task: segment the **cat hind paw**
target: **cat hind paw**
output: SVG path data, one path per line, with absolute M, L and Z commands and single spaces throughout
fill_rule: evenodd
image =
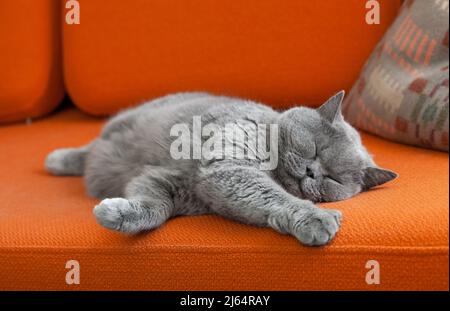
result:
M 121 198 L 114 198 L 112 199 L 105 199 L 98 204 L 94 209 L 93 212 L 95 216 L 98 223 L 104 227 L 109 229 L 118 231 L 122 231 L 122 226 L 124 219 L 124 215 L 129 208 L 130 210 L 130 204 L 128 200 Z

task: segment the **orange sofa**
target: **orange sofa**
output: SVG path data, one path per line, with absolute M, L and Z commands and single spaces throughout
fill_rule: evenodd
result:
M 61 21 L 61 15 L 48 12 L 66 13 L 65 1 L 39 1 L 49 6 L 35 11 L 48 25 L 36 28 L 33 20 L 19 19 L 17 27 L 35 30 L 30 40 L 46 39 L 46 44 L 35 46 L 36 53 L 12 53 L 9 48 L 28 48 L 27 32 L 0 43 L 0 109 L 0 121 L 6 123 L 28 117 L 28 121 L 0 126 L 0 290 L 448 290 L 449 176 L 448 154 L 394 143 L 363 133 L 363 140 L 379 164 L 400 173 L 400 178 L 384 187 L 361 194 L 349 200 L 322 205 L 342 210 L 344 217 L 342 228 L 333 242 L 326 247 L 314 248 L 302 246 L 293 237 L 281 235 L 269 229 L 251 227 L 214 216 L 182 217 L 171 220 L 160 229 L 136 236 L 128 236 L 109 231 L 96 224 L 91 210 L 98 201 L 87 196 L 81 178 L 72 177 L 58 178 L 45 173 L 43 163 L 46 155 L 55 148 L 83 145 L 98 134 L 104 119 L 97 116 L 108 115 L 122 108 L 170 92 L 198 89 L 259 99 L 281 108 L 300 103 L 316 105 L 339 88 L 349 89 L 375 45 L 396 15 L 401 1 L 391 0 L 381 1 L 382 25 L 364 24 L 365 2 L 360 0 L 335 1 L 257 0 L 242 2 L 224 1 L 110 0 L 107 5 L 101 0 L 80 0 L 81 25 L 68 25 Z M 80 285 L 66 284 L 66 262 L 76 259 L 80 265 Z M 3 10 L 28 11 L 32 2 L 0 0 L 0 16 L 6 15 Z M 42 116 L 57 104 L 63 93 L 62 72 L 67 91 L 76 107 L 64 107 L 49 116 Z M 371 259 L 379 262 L 380 284 L 367 284 L 366 279 Z M 0 17 L 0 34 L 9 34 L 5 27 L 16 27 L 11 20 L 8 25 Z M 57 37 L 58 29 L 62 29 L 62 44 Z

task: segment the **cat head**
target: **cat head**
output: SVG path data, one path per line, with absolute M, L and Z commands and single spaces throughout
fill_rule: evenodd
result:
M 280 135 L 279 154 L 280 162 L 276 171 L 280 181 L 289 192 L 301 198 L 317 202 L 337 201 L 349 198 L 361 192 L 385 183 L 396 178 L 398 174 L 378 167 L 362 143 L 358 132 L 344 120 L 341 111 L 341 104 L 344 97 L 344 91 L 341 91 L 316 109 L 297 107 L 286 111 L 280 116 L 279 123 Z

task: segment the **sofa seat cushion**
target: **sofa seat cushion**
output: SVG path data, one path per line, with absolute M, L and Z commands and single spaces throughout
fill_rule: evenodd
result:
M 97 115 L 106 115 L 141 101 L 180 91 L 201 90 L 250 98 L 269 103 L 276 107 L 285 107 L 295 104 L 319 105 L 338 90 L 351 88 L 366 60 L 397 14 L 401 4 L 401 0 L 379 0 L 381 21 L 379 25 L 370 25 L 365 22 L 367 1 L 355 0 L 338 1 L 334 0 L 310 1 L 286 0 L 282 1 L 270 0 L 229 1 L 223 0 L 190 0 L 178 1 L 156 0 L 109 0 L 107 4 L 101 0 L 80 1 L 81 25 L 64 25 L 64 68 L 66 87 L 76 105 L 85 111 Z
M 0 290 L 7 290 L 125 290 L 306 290 L 333 290 L 337 289 L 382 290 L 419 289 L 448 290 L 448 246 L 449 223 L 448 202 L 449 167 L 448 154 L 401 145 L 363 134 L 363 139 L 380 164 L 399 173 L 400 177 L 395 182 L 345 201 L 323 205 L 342 210 L 344 215 L 343 226 L 334 241 L 326 247 L 312 248 L 303 246 L 292 237 L 279 234 L 269 229 L 252 227 L 213 216 L 179 217 L 171 220 L 160 229 L 136 236 L 129 236 L 109 231 L 96 224 L 91 210 L 98 201 L 87 197 L 81 177 L 54 177 L 45 172 L 43 165 L 46 154 L 56 148 L 85 144 L 97 135 L 104 120 L 85 116 L 74 109 L 66 109 L 45 119 L 26 125 L 14 125 L 0 128 Z M 79 285 L 66 285 L 66 263 L 70 260 L 78 260 L 81 276 Z M 381 284 L 377 285 L 366 284 L 367 262 L 375 259 L 380 265 Z

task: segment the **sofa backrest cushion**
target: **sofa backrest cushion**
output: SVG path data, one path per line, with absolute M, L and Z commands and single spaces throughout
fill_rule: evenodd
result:
M 380 5 L 381 25 L 370 25 L 366 23 L 367 8 L 365 0 L 324 0 L 320 1 L 292 0 L 249 0 L 245 1 L 203 0 L 170 1 L 166 0 L 111 0 L 107 2 L 99 0 L 80 0 L 80 25 L 64 25 L 64 62 L 66 86 L 73 101 L 83 110 L 96 115 L 105 115 L 152 98 L 180 91 L 208 91 L 221 94 L 245 97 L 269 103 L 279 109 L 298 104 L 317 106 L 340 89 L 349 89 L 356 79 L 361 68 L 372 50 L 395 17 L 400 6 L 400 0 L 376 0 Z
M 53 0 L 41 0 L 37 1 L 23 0 L 0 0 L 0 123 L 4 123 L 42 116 L 49 112 L 58 105 L 64 94 L 62 71 L 60 3 Z

